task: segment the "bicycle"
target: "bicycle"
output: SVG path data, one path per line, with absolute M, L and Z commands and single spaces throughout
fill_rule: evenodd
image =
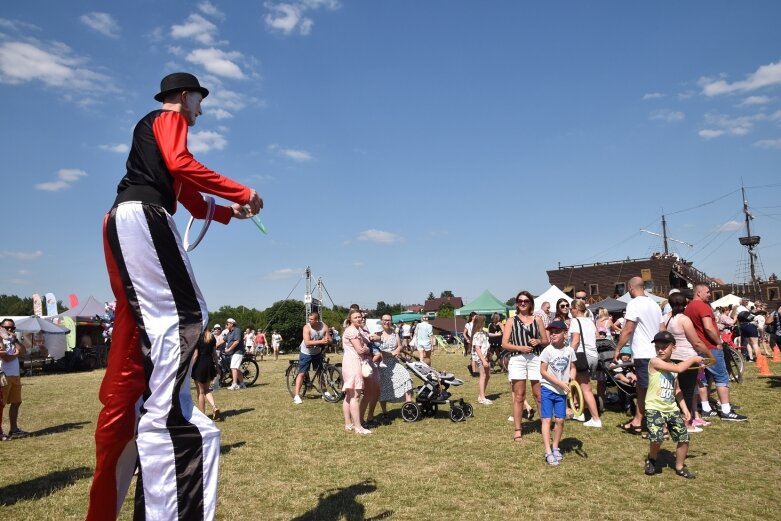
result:
M 328 357 L 323 357 L 320 368 L 310 376 L 310 370 L 303 374 L 303 379 L 300 390 L 299 396 L 303 398 L 308 391 L 315 391 L 319 393 L 326 402 L 333 403 L 337 402 L 343 398 L 344 394 L 342 390 L 343 382 L 340 364 L 330 364 Z M 299 364 L 299 360 L 289 360 L 289 366 L 285 373 L 287 388 L 291 397 L 295 397 L 295 381 L 298 374 Z
M 742 355 L 739 351 L 728 344 L 724 343 L 722 346 L 726 368 L 730 378 L 734 382 L 740 384 L 743 382 L 743 374 L 745 366 L 745 361 Z
M 243 381 L 246 386 L 253 386 L 259 377 L 260 370 L 259 366 L 255 359 L 255 355 L 250 353 L 245 353 L 240 368 L 243 377 Z M 231 355 L 227 355 L 223 353 L 219 357 L 220 379 L 220 386 L 225 387 L 230 387 L 233 383 L 232 372 L 230 368 L 230 361 Z

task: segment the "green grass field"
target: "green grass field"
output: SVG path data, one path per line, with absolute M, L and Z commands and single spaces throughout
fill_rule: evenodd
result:
M 566 422 L 563 444 L 565 459 L 558 468 L 545 465 L 538 421 L 526 424 L 524 442 L 513 444 L 509 388 L 505 375 L 493 375 L 488 395 L 496 401 L 492 406 L 477 405 L 477 381 L 467 376 L 464 357 L 436 352 L 433 365 L 467 379 L 464 386 L 452 388 L 454 397 L 462 396 L 475 405 L 475 417 L 458 424 L 450 422 L 445 411 L 410 425 L 398 417 L 398 403 L 391 406 L 395 420 L 366 438 L 344 433 L 341 406 L 313 398 L 298 407 L 292 404 L 283 380 L 288 357 L 262 362 L 258 384 L 243 391 L 220 390 L 215 396 L 227 419 L 221 423 L 222 451 L 217 518 L 222 520 L 455 519 L 666 519 L 674 516 L 689 519 L 778 519 L 781 511 L 781 473 L 778 437 L 781 377 L 758 378 L 753 365 L 748 367 L 744 385 L 733 385 L 733 400 L 750 419 L 746 424 L 719 422 L 693 438 L 687 463 L 697 477 L 693 482 L 677 477 L 670 467 L 650 478 L 642 473 L 648 442 L 614 427 L 626 417 L 619 412 L 606 412 L 603 429 L 588 429 L 575 422 Z M 99 409 L 97 391 L 104 371 L 25 378 L 19 426 L 35 435 L 0 444 L 0 503 L 3 520 L 84 519 L 94 460 L 93 434 Z M 664 443 L 659 461 L 672 464 L 674 443 Z M 120 519 L 132 519 L 132 501 L 126 501 Z M 781 374 L 781 364 L 770 364 L 776 374 Z

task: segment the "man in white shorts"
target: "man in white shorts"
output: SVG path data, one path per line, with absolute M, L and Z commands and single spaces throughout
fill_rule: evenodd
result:
M 427 316 L 423 316 L 420 323 L 417 326 L 415 330 L 416 347 L 419 353 L 420 360 L 430 366 L 431 366 L 432 348 L 434 342 L 433 327 L 429 324 Z
M 235 390 L 242 389 L 246 387 L 243 381 L 243 376 L 241 368 L 245 351 L 242 339 L 242 332 L 236 327 L 236 323 L 234 319 L 230 318 L 226 322 L 226 326 L 228 333 L 226 340 L 225 354 L 230 356 L 230 368 L 232 375 L 233 383 L 227 390 Z

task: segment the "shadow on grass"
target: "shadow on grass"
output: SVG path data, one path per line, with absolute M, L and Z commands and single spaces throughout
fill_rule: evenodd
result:
M 243 441 L 240 441 L 235 443 L 226 445 L 221 445 L 220 448 L 220 455 L 223 456 L 231 452 L 232 449 L 237 448 L 243 447 L 247 443 Z
M 365 518 L 365 507 L 357 500 L 357 496 L 374 492 L 378 488 L 374 480 L 365 480 L 347 487 L 328 490 L 320 494 L 317 505 L 311 510 L 291 520 L 294 521 L 336 521 L 343 518 L 349 521 L 369 521 L 389 518 L 393 515 L 393 511 L 386 511 L 370 518 Z
M 237 409 L 222 411 L 221 416 L 226 419 L 235 416 L 254 411 L 254 408 L 246 408 L 242 409 Z
M 768 387 L 772 388 L 776 388 L 781 387 L 781 376 L 772 376 L 770 377 L 766 377 L 765 381 L 766 381 Z
M 587 452 L 583 449 L 583 445 L 582 441 L 576 438 L 565 438 L 560 441 L 560 448 L 563 453 L 573 453 L 584 459 L 588 458 Z
M 84 421 L 82 422 L 77 422 L 65 423 L 60 425 L 48 427 L 35 431 L 31 432 L 28 437 L 36 437 L 65 432 L 72 430 L 76 430 L 83 429 L 83 426 L 92 423 L 88 421 Z
M 10 506 L 20 501 L 43 498 L 71 485 L 80 480 L 92 477 L 94 471 L 87 467 L 80 467 L 71 469 L 55 471 L 43 476 L 19 483 L 10 485 L 0 488 L 0 505 L 5 506 Z

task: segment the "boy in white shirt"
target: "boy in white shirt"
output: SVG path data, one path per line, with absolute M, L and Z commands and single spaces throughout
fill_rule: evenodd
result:
M 574 364 L 576 357 L 574 350 L 569 346 L 565 346 L 567 327 L 564 322 L 556 320 L 551 322 L 546 329 L 549 333 L 550 343 L 542 352 L 540 356 L 541 392 L 541 430 L 545 453 L 545 460 L 550 465 L 558 465 L 563 458 L 559 445 L 563 433 L 564 421 L 566 414 L 566 399 L 569 392 L 569 382 L 576 378 L 576 369 Z M 551 448 L 550 426 L 552 416 L 554 420 L 553 441 Z

